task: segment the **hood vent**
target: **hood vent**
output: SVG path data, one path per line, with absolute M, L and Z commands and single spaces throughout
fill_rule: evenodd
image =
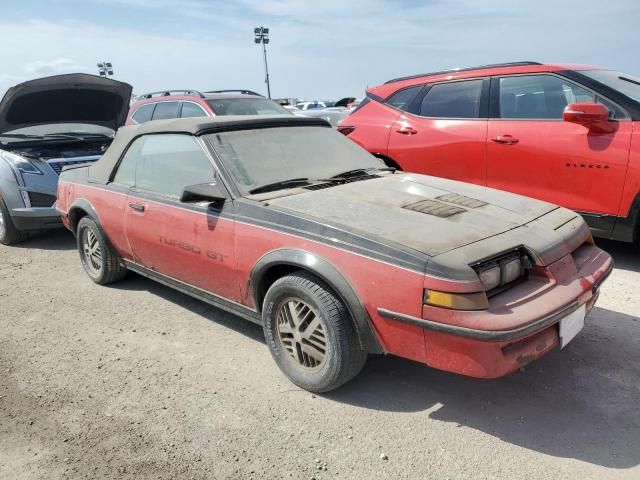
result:
M 437 197 L 437 200 L 457 205 L 464 207 L 473 209 L 485 206 L 488 202 L 485 202 L 461 195 L 453 193 L 448 194 Z
M 466 211 L 465 209 L 434 200 L 430 199 L 426 199 L 414 203 L 403 206 L 402 208 L 443 218 L 449 217 Z

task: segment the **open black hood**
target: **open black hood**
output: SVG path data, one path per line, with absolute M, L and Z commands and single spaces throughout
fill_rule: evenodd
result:
M 9 88 L 0 103 L 0 133 L 31 126 L 64 123 L 77 123 L 97 125 L 116 130 L 125 123 L 128 111 L 132 89 L 129 84 L 93 75 L 76 73 L 45 77 L 25 82 Z

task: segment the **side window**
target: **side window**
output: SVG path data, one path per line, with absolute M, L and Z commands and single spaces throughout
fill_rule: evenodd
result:
M 423 87 L 423 85 L 419 85 L 417 86 L 411 87 L 403 89 L 395 93 L 390 97 L 386 101 L 387 104 L 391 106 L 399 109 L 405 111 L 408 107 L 408 106 L 418 93 Z
M 431 87 L 423 99 L 420 109 L 420 115 L 426 117 L 449 118 L 478 118 L 479 114 L 483 80 L 482 79 L 436 84 Z
M 182 102 L 181 118 L 199 117 L 203 117 L 207 116 L 206 112 L 204 111 L 202 107 L 197 104 L 190 102 Z
M 157 102 L 155 110 L 153 113 L 153 120 L 170 119 L 178 118 L 179 102 Z
M 132 119 L 137 123 L 143 123 L 151 120 L 154 108 L 156 104 L 154 103 L 150 103 L 143 105 L 135 111 L 134 115 L 133 113 Z
M 142 137 L 143 142 L 139 149 L 135 178 L 135 187 L 139 189 L 157 193 L 176 198 L 180 197 L 185 187 L 196 184 L 211 183 L 215 181 L 214 169 L 212 164 L 200 145 L 193 136 L 180 134 L 156 134 Z
M 622 118 L 626 115 L 617 107 L 605 99 L 598 97 L 593 93 L 569 81 L 553 75 L 530 75 L 526 76 L 516 76 L 500 78 L 500 118 L 529 119 L 562 119 L 564 108 L 571 103 L 594 102 L 602 103 L 609 110 L 611 118 Z
M 135 186 L 135 176 L 136 168 L 140 153 L 141 148 L 144 142 L 145 137 L 141 137 L 133 141 L 133 142 L 126 151 L 120 162 L 115 174 L 113 178 L 113 182 L 122 185 L 130 187 Z

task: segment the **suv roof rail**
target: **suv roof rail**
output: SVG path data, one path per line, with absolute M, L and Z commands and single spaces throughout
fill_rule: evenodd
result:
M 242 94 L 253 95 L 262 97 L 264 96 L 256 92 L 246 89 L 226 89 L 224 90 L 214 90 L 203 92 L 206 93 L 210 94 L 223 93 L 238 93 Z
M 205 98 L 204 94 L 196 90 L 192 89 L 177 89 L 175 90 L 165 90 L 147 93 L 139 95 L 138 98 L 142 98 L 146 99 L 151 98 L 154 96 L 169 96 L 173 94 L 180 94 L 192 96 L 197 96 L 200 98 Z
M 524 66 L 531 65 L 542 65 L 542 63 L 533 61 L 520 61 L 516 62 L 513 62 L 490 64 L 472 67 L 467 67 L 457 68 L 414 75 L 396 78 L 384 83 L 387 84 L 407 80 L 428 76 L 439 75 L 439 74 L 460 72 L 486 69 L 504 67 Z

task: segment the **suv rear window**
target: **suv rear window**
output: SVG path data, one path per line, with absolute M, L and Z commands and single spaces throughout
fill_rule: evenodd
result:
M 262 98 L 227 98 L 223 99 L 210 99 L 206 101 L 210 106 L 216 115 L 291 115 L 291 113 L 278 104 L 268 99 Z
M 150 104 L 146 104 L 137 109 L 135 113 L 133 114 L 132 118 L 135 122 L 139 123 L 143 123 L 151 120 L 152 115 L 154 109 L 156 105 L 154 102 Z
M 153 120 L 169 119 L 173 119 L 178 117 L 180 102 L 157 102 L 155 110 L 153 113 Z
M 386 103 L 391 106 L 399 109 L 405 111 L 407 110 L 408 106 L 418 93 L 423 87 L 423 85 L 416 86 L 403 89 L 395 93 L 387 99 Z
M 426 117 L 449 118 L 478 118 L 479 114 L 483 79 L 436 84 L 431 87 L 423 99 L 420 109 L 420 115 Z

